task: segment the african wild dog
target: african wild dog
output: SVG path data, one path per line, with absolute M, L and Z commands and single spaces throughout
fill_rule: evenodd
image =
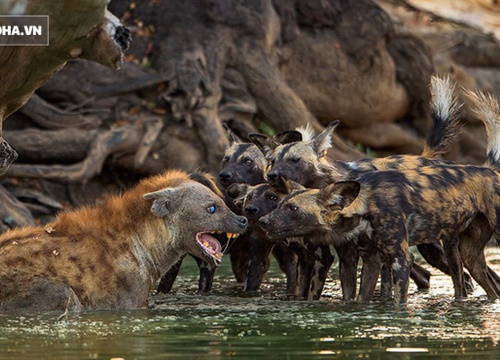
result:
M 0 307 L 1 311 L 20 310 L 46 311 L 50 310 L 107 309 L 127 309 L 147 306 L 147 299 L 155 283 L 179 258 L 187 253 L 218 263 L 222 255 L 220 243 L 209 233 L 220 231 L 228 233 L 230 237 L 246 231 L 247 219 L 230 211 L 221 198 L 204 186 L 190 179 L 187 173 L 180 171 L 168 171 L 163 174 L 145 179 L 121 196 L 110 196 L 103 201 L 102 205 L 83 208 L 58 215 L 54 221 L 43 227 L 18 228 L 4 234 L 0 238 Z
M 321 256 L 324 264 L 327 254 L 318 253 L 318 247 L 311 243 L 305 244 L 303 238 L 283 239 L 269 239 L 258 224 L 258 219 L 276 208 L 280 200 L 289 193 L 284 184 L 278 188 L 267 183 L 252 186 L 245 184 L 232 184 L 228 191 L 234 199 L 236 206 L 242 209 L 242 214 L 248 218 L 249 222 L 248 232 L 252 247 L 252 262 L 256 263 L 253 269 L 256 274 L 247 276 L 247 287 L 258 286 L 262 282 L 262 277 L 269 267 L 269 256 L 271 249 L 282 252 L 289 257 L 293 257 L 296 261 L 278 261 L 281 269 L 286 273 L 292 273 L 296 275 L 287 277 L 287 293 L 305 298 L 318 299 L 320 294 L 310 291 L 313 267 L 317 256 Z M 325 270 L 324 274 L 320 272 L 319 276 L 326 278 L 329 266 L 321 268 Z M 334 258 L 330 254 L 329 262 L 333 264 Z
M 277 261 L 287 278 L 287 293 L 296 284 L 296 255 L 285 245 L 280 243 L 276 246 L 270 246 L 263 238 L 259 238 L 262 234 L 259 228 L 255 229 L 251 225 L 245 235 L 232 247 L 230 255 L 233 272 L 239 282 L 245 282 L 245 291 L 255 291 L 259 289 L 264 275 L 269 266 L 269 252 L 272 250 Z M 230 186 L 235 189 L 239 186 L 256 185 L 264 182 L 265 172 L 267 165 L 266 159 L 262 152 L 252 143 L 243 142 L 229 132 L 229 138 L 231 145 L 226 151 L 222 164 L 223 169 L 219 172 L 219 181 L 226 189 L 226 194 L 230 199 L 237 197 L 235 193 L 231 194 L 229 190 Z M 285 131 L 282 135 L 291 141 L 295 140 L 295 133 L 290 135 Z M 240 213 L 245 211 L 241 207 L 233 203 L 233 211 Z M 286 141 L 276 137 L 274 141 Z
M 401 155 L 389 156 L 384 158 L 359 160 L 348 163 L 327 159 L 326 152 L 331 146 L 331 136 L 339 121 L 332 123 L 321 133 L 316 136 L 305 136 L 304 140 L 285 144 L 279 144 L 260 134 L 250 135 L 251 139 L 266 153 L 271 161 L 271 168 L 267 174 L 269 183 L 276 183 L 282 178 L 292 180 L 308 188 L 324 188 L 328 183 L 338 180 L 355 179 L 368 171 L 377 170 L 415 168 L 442 161 L 426 158 L 437 156 L 445 152 L 446 148 L 451 144 L 459 129 L 459 125 L 457 113 L 459 108 L 453 96 L 454 87 L 449 78 L 441 79 L 433 76 L 431 83 L 432 101 L 431 105 L 433 122 L 433 128 L 428 138 L 422 155 L 428 156 Z M 339 256 L 339 269 L 344 299 L 352 299 L 355 295 L 357 258 L 356 250 L 351 243 L 339 244 L 335 247 Z M 427 261 L 444 272 L 449 273 L 443 250 L 438 241 L 430 244 L 419 245 L 419 250 Z M 415 266 L 412 270 L 412 279 L 417 280 L 423 280 L 418 283 L 419 288 L 428 288 L 428 278 L 430 274 L 420 267 Z M 465 278 L 467 288 L 472 289 L 470 278 Z M 383 292 L 387 294 L 388 289 L 384 287 Z M 299 136 L 295 133 L 294 138 Z
M 500 224 L 500 176 L 494 169 L 468 165 L 430 165 L 421 168 L 396 171 L 370 171 L 353 181 L 340 181 L 321 189 L 295 190 L 280 203 L 277 209 L 260 219 L 260 223 L 269 234 L 280 237 L 289 236 L 323 235 L 326 240 L 335 243 L 354 242 L 363 260 L 360 290 L 357 301 L 366 302 L 371 300 L 382 263 L 390 262 L 393 271 L 394 303 L 403 303 L 407 301 L 408 282 L 412 260 L 408 246 L 434 241 L 438 238 L 443 244 L 455 290 L 455 298 L 459 299 L 466 296 L 462 275 L 462 262 L 492 300 L 500 297 L 500 287 L 495 278 L 491 275 L 481 254 L 488 240 Z M 469 235 L 479 223 L 482 229 L 480 239 Z M 463 251 L 463 249 L 478 249 L 475 254 Z

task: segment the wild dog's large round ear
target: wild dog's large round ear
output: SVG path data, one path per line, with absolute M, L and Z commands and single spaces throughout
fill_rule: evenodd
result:
M 155 216 L 162 217 L 166 216 L 170 211 L 169 206 L 175 195 L 175 189 L 171 188 L 168 188 L 157 191 L 149 193 L 143 195 L 143 198 L 147 200 L 153 200 L 153 203 L 151 207 L 151 211 Z
M 281 145 L 272 138 L 266 135 L 257 133 L 252 133 L 248 135 L 248 136 L 251 142 L 255 144 L 261 151 L 266 157 L 270 157 L 275 148 Z
M 229 142 L 229 146 L 231 146 L 234 144 L 238 144 L 243 142 L 229 127 L 227 124 L 222 124 L 223 127 L 226 133 L 227 138 Z
M 302 141 L 302 135 L 303 134 L 298 131 L 294 130 L 289 130 L 278 133 L 272 139 L 276 142 L 280 144 L 286 144 L 294 142 Z
M 339 124 L 340 122 L 339 120 L 335 120 L 328 125 L 322 132 L 314 137 L 311 144 L 314 150 L 319 157 L 325 156 L 328 149 L 332 147 L 332 136 L 335 129 Z
M 340 210 L 348 206 L 356 199 L 359 194 L 361 187 L 360 183 L 356 181 L 340 181 L 329 185 L 325 188 L 320 190 L 318 195 L 318 199 L 330 210 Z

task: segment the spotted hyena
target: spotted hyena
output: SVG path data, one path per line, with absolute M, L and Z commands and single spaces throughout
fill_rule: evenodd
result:
M 191 180 L 187 173 L 173 170 L 144 180 L 121 196 L 111 196 L 104 199 L 101 205 L 82 208 L 59 214 L 54 221 L 44 226 L 15 229 L 2 235 L 0 239 L 0 305 L 1 311 L 18 310 L 32 310 L 125 309 L 146 307 L 149 294 L 158 279 L 186 253 L 218 263 L 222 257 L 221 244 L 210 234 L 224 231 L 231 238 L 245 231 L 248 220 L 231 212 L 220 197 L 198 182 Z

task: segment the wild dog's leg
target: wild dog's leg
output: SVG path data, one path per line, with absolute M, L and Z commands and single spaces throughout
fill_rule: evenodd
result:
M 249 241 L 248 236 L 245 235 L 241 236 L 231 245 L 230 252 L 230 258 L 232 270 L 238 283 L 244 283 L 246 278 L 251 259 L 250 260 Z
M 277 261 L 280 268 L 286 275 L 287 282 L 286 285 L 286 293 L 292 295 L 296 294 L 297 289 L 298 265 L 298 258 L 296 253 L 292 249 L 292 248 L 284 243 L 279 243 L 273 248 L 273 253 Z
M 431 273 L 427 270 L 418 264 L 414 262 L 411 268 L 410 276 L 417 286 L 418 290 L 428 290 L 430 287 L 430 279 Z M 414 260 L 413 258 L 412 256 L 412 260 Z
M 409 251 L 408 244 L 406 238 L 399 244 L 396 246 L 393 253 L 392 272 L 393 276 L 394 292 L 394 304 L 403 304 L 407 302 L 409 281 L 409 277 L 412 267 L 413 259 Z
M 199 273 L 198 294 L 207 294 L 212 289 L 213 281 L 215 273 L 216 266 L 215 265 L 197 257 L 194 257 L 198 265 L 199 269 Z
M 260 289 L 264 274 L 268 271 L 270 264 L 270 255 L 275 243 L 273 243 L 261 238 L 262 233 L 254 232 L 249 233 L 250 254 L 251 258 L 245 282 L 245 291 L 256 291 Z
M 391 298 L 392 296 L 392 277 L 391 264 L 386 261 L 383 262 L 381 269 L 381 296 L 384 298 Z
M 298 262 L 297 279 L 297 291 L 294 295 L 307 299 L 308 297 L 311 281 L 312 271 L 314 264 L 314 253 L 308 251 L 307 247 L 304 243 L 304 238 L 299 241 L 293 241 L 290 245 L 292 249 L 297 255 Z
M 334 246 L 339 259 L 339 274 L 343 296 L 343 300 L 351 300 L 355 299 L 356 295 L 357 269 L 359 254 L 356 245 L 351 241 Z M 380 270 L 379 268 L 377 271 L 377 277 Z
M 161 279 L 158 286 L 157 291 L 157 292 L 162 293 L 168 293 L 170 292 L 175 281 L 177 277 L 184 257 L 182 257 L 178 262 L 173 265 Z
M 440 242 L 431 242 L 433 243 L 422 244 L 418 244 L 417 247 L 418 251 L 427 262 L 430 265 L 438 269 L 447 275 L 451 275 L 447 260 L 442 246 Z M 465 271 L 463 275 L 464 279 L 464 285 L 467 293 L 472 293 L 474 290 L 474 286 L 470 275 Z
M 484 254 L 484 248 L 490 239 L 493 232 L 491 228 L 484 217 L 476 219 L 472 225 L 466 231 L 460 235 L 460 240 L 459 247 L 462 260 L 465 266 L 471 273 L 473 277 L 486 292 L 490 300 L 500 298 L 500 283 L 498 280 L 498 275 L 491 269 L 487 266 Z
M 411 268 L 410 277 L 415 283 L 417 286 L 418 290 L 428 290 L 430 287 L 430 272 L 421 266 L 414 262 Z M 391 263 L 384 262 L 382 266 L 381 273 L 381 297 L 388 298 L 392 297 L 392 287 L 393 277 Z
M 317 246 L 313 249 L 315 257 L 313 271 L 309 293 L 308 300 L 318 300 L 320 297 L 324 287 L 329 270 L 333 263 L 335 258 L 331 253 L 329 245 L 322 245 Z
M 357 299 L 358 303 L 366 303 L 370 302 L 373 296 L 382 265 L 382 260 L 381 255 L 376 247 L 366 241 L 362 241 L 362 237 L 360 235 L 358 246 L 359 244 L 359 253 L 363 261 L 361 276 L 360 287 Z
M 453 281 L 455 298 L 458 300 L 467 297 L 467 294 L 465 290 L 463 278 L 463 267 L 459 249 L 459 237 L 455 234 L 449 234 L 447 237 L 443 238 L 443 246 L 446 256 L 449 267 L 450 275 Z

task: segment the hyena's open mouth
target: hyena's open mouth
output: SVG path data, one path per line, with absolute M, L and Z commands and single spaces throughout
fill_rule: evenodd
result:
M 222 259 L 223 255 L 222 247 L 219 241 L 208 233 L 201 232 L 196 234 L 196 240 L 198 244 L 206 255 L 212 259 L 213 259 L 216 265 L 219 265 Z M 235 238 L 239 236 L 239 234 L 233 233 L 226 233 L 228 240 Z M 210 233 L 215 233 L 215 231 L 211 231 Z

